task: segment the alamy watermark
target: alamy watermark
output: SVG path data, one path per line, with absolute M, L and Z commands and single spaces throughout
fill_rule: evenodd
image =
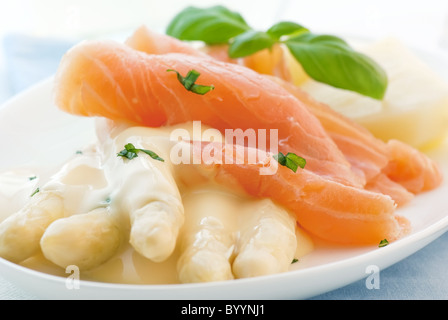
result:
M 70 290 L 76 289 L 80 289 L 80 271 L 78 266 L 74 265 L 70 265 L 66 267 L 66 273 L 70 274 L 66 279 L 65 284 L 66 288 Z
M 272 175 L 276 173 L 278 168 L 278 162 L 273 160 L 272 156 L 278 154 L 278 130 L 276 129 L 226 129 L 224 135 L 218 130 L 213 128 L 203 129 L 200 121 L 194 121 L 191 131 L 181 128 L 174 129 L 170 135 L 170 141 L 174 143 L 170 151 L 170 159 L 173 164 L 204 164 L 208 165 L 219 164 L 246 164 L 259 166 L 259 171 L 260 175 Z
M 365 282 L 366 288 L 370 290 L 373 289 L 380 289 L 380 268 L 376 265 L 368 265 L 365 270 L 365 273 L 370 275 L 366 278 Z

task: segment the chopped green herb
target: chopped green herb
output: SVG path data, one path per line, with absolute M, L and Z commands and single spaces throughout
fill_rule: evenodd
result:
M 31 181 L 37 179 L 37 176 L 31 176 L 33 177 L 29 177 L 30 182 Z
M 293 264 L 299 261 L 297 258 L 294 258 L 291 263 L 292 264 Z
M 295 172 L 297 171 L 298 167 L 304 168 L 306 164 L 306 160 L 303 158 L 293 153 L 287 153 L 285 156 L 283 153 L 279 152 L 278 154 L 273 156 L 278 162 L 279 164 L 288 168 Z
M 125 145 L 125 149 L 122 150 L 116 155 L 131 160 L 134 158 L 138 157 L 138 152 L 143 152 L 150 156 L 152 158 L 159 161 L 163 162 L 165 161 L 154 152 L 150 150 L 141 149 L 135 148 L 135 146 L 131 143 L 129 143 Z
M 40 189 L 38 188 L 36 188 L 34 192 L 29 196 L 32 197 L 39 192 L 40 192 Z
M 165 162 L 163 161 L 165 160 L 160 157 L 154 152 L 150 150 L 140 149 L 136 149 L 138 150 L 145 153 L 151 157 L 152 158 L 156 160 L 160 160 L 158 161 Z
M 389 243 L 387 239 L 382 239 L 384 240 L 381 240 L 378 246 L 380 247 L 384 247 L 388 245 Z
M 203 95 L 214 89 L 213 85 L 208 86 L 204 85 L 199 85 L 195 83 L 198 78 L 200 75 L 199 71 L 194 70 L 190 70 L 184 78 L 178 71 L 172 69 L 168 69 L 167 72 L 175 72 L 179 81 L 187 90 L 197 94 Z
M 80 150 L 77 150 L 75 154 L 82 154 L 84 153 Z

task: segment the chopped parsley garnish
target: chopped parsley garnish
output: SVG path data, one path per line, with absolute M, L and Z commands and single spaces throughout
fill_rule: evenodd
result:
M 32 197 L 39 192 L 40 192 L 40 189 L 38 188 L 36 188 L 34 192 L 29 196 Z
M 384 240 L 381 240 L 378 246 L 380 247 L 384 247 L 388 245 L 389 243 L 387 239 L 382 239 Z
M 29 180 L 31 181 L 37 179 L 37 176 L 33 176 L 29 177 Z
M 204 85 L 200 85 L 195 83 L 198 78 L 200 75 L 199 71 L 194 70 L 190 70 L 184 78 L 178 71 L 172 69 L 168 69 L 167 72 L 175 72 L 179 81 L 187 90 L 197 94 L 203 95 L 214 89 L 213 85 L 208 86 Z
M 125 145 L 125 149 L 121 150 L 117 155 L 130 160 L 137 157 L 139 152 L 143 152 L 150 156 L 152 158 L 156 160 L 164 162 L 165 161 L 154 152 L 150 150 L 141 149 L 135 148 L 135 146 L 131 143 L 129 143 Z
M 303 158 L 293 153 L 287 153 L 285 156 L 283 153 L 279 152 L 278 154 L 273 156 L 275 160 L 277 160 L 279 164 L 288 168 L 295 172 L 297 171 L 298 167 L 304 168 L 306 164 L 306 160 Z
M 294 258 L 291 263 L 292 264 L 293 264 L 299 261 L 297 258 Z

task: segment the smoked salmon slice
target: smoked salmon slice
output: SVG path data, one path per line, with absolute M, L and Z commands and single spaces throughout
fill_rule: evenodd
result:
M 387 149 L 390 160 L 383 171 L 391 180 L 401 184 L 408 190 L 415 194 L 433 189 L 440 185 L 443 179 L 442 174 L 438 165 L 423 153 L 420 152 L 414 148 L 398 140 L 390 140 L 387 144 Z
M 209 142 L 201 144 L 193 144 L 194 154 L 201 156 L 205 154 L 213 153 L 214 162 L 209 164 L 214 170 L 208 171 L 207 175 L 213 175 L 213 180 L 231 187 L 233 182 L 235 188 L 242 186 L 248 194 L 257 197 L 268 197 L 280 204 L 294 214 L 300 226 L 315 236 L 336 243 L 354 245 L 366 244 L 375 245 L 385 238 L 391 241 L 398 239 L 408 233 L 411 227 L 408 220 L 395 214 L 396 207 L 395 203 L 390 197 L 380 193 L 341 184 L 324 178 L 306 169 L 299 169 L 296 173 L 285 167 L 279 166 L 275 175 L 259 175 L 260 169 L 272 166 L 273 157 L 256 149 L 243 146 Z M 257 157 L 257 163 L 248 163 L 247 159 Z M 207 159 L 201 159 L 202 166 L 207 163 Z
M 368 130 L 350 119 L 336 112 L 327 105 L 316 100 L 307 93 L 292 83 L 284 69 L 282 54 L 278 47 L 272 52 L 263 51 L 243 59 L 229 59 L 226 46 L 211 46 L 206 48 L 206 52 L 212 58 L 235 64 L 242 64 L 270 78 L 286 89 L 307 107 L 318 119 L 326 131 L 344 155 L 360 178 L 359 180 L 366 188 L 390 195 L 399 206 L 405 205 L 418 193 L 436 188 L 442 182 L 442 175 L 437 165 L 425 155 L 409 146 L 392 141 L 388 144 L 377 138 Z M 154 32 L 142 25 L 127 39 L 126 44 L 137 50 L 152 54 L 163 54 L 171 52 L 177 52 L 204 57 L 204 53 L 191 47 L 189 44 L 174 38 Z M 165 41 L 170 44 L 165 46 L 156 46 L 152 43 L 161 43 Z M 259 65 L 262 60 L 264 66 Z M 397 168 L 400 173 L 394 172 Z
M 139 125 L 154 127 L 199 121 L 224 133 L 227 129 L 256 130 L 278 130 L 278 148 L 272 146 L 269 139 L 261 150 L 257 146 L 228 144 L 217 146 L 225 158 L 230 157 L 229 152 L 239 157 L 248 152 L 292 152 L 307 159 L 307 167 L 295 173 L 281 165 L 274 175 L 259 175 L 260 163 L 237 162 L 226 161 L 216 165 L 216 180 L 227 185 L 235 183 L 252 196 L 269 197 L 292 212 L 301 226 L 316 236 L 334 242 L 349 244 L 377 244 L 381 239 L 396 240 L 409 230 L 409 221 L 395 214 L 396 206 L 406 203 L 417 193 L 436 187 L 441 182 L 441 175 L 435 163 L 423 154 L 403 144 L 392 141 L 386 144 L 374 138 L 369 132 L 293 87 L 238 64 L 219 61 L 176 39 L 141 28 L 124 44 L 105 41 L 86 41 L 74 47 L 63 57 L 55 79 L 55 100 L 58 107 L 72 114 L 83 116 L 98 116 Z M 198 84 L 213 85 L 215 89 L 202 96 L 186 90 L 169 69 L 174 69 L 184 76 L 192 69 L 199 71 Z M 408 164 L 417 159 L 415 166 Z
M 173 125 L 190 121 L 200 121 L 204 124 L 219 130 L 224 134 L 226 129 L 256 130 L 266 129 L 266 149 L 271 151 L 271 145 L 283 153 L 292 152 L 306 158 L 308 169 L 324 177 L 349 185 L 362 187 L 363 181 L 352 169 L 350 164 L 326 132 L 317 118 L 297 99 L 286 90 L 271 80 L 247 68 L 237 65 L 180 53 L 172 53 L 160 55 L 150 55 L 116 42 L 93 41 L 82 43 L 74 47 L 63 57 L 55 79 L 55 97 L 57 106 L 70 113 L 86 116 L 102 116 L 114 120 L 125 120 L 139 125 L 156 127 L 164 125 Z M 214 85 L 215 89 L 204 95 L 195 94 L 185 89 L 173 72 L 167 72 L 168 69 L 175 69 L 183 75 L 194 69 L 201 73 L 197 84 Z M 271 129 L 277 130 L 278 140 L 271 143 L 270 136 Z
M 392 140 L 385 142 L 375 137 L 370 131 L 346 117 L 336 112 L 327 105 L 316 100 L 298 87 L 293 84 L 280 79 L 271 77 L 304 103 L 319 120 L 325 129 L 353 167 L 363 172 L 366 179 L 366 187 L 379 191 L 385 192 L 393 197 L 400 206 L 413 199 L 411 195 L 434 189 L 442 183 L 442 174 L 438 165 L 426 155 L 418 150 L 398 140 Z
M 194 48 L 189 44 L 167 35 L 162 34 L 151 30 L 145 26 L 141 26 L 127 39 L 125 43 L 136 50 L 148 53 L 181 53 L 198 56 L 205 58 L 209 57 L 209 55 Z M 218 57 L 224 59 L 224 54 Z

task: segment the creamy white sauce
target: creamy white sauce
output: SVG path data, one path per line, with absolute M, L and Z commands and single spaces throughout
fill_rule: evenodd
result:
M 38 186 L 42 190 L 56 190 L 64 193 L 66 216 L 87 212 L 99 207 L 111 205 L 126 236 L 118 252 L 104 264 L 91 270 L 80 273 L 82 279 L 119 283 L 160 284 L 179 283 L 177 265 L 185 243 L 199 243 L 205 241 L 197 231 L 205 226 L 209 228 L 219 228 L 226 237 L 224 241 L 228 247 L 228 256 L 230 261 L 238 254 L 237 247 L 241 230 L 245 228 L 250 219 L 243 219 L 239 208 L 243 206 L 255 206 L 260 201 L 247 196 L 243 190 L 226 188 L 215 183 L 210 177 L 210 172 L 202 171 L 200 166 L 181 165 L 174 170 L 170 161 L 161 162 L 156 160 L 149 161 L 141 159 L 144 155 L 129 161 L 116 156 L 117 151 L 130 141 L 137 147 L 152 150 L 164 159 L 168 159 L 173 142 L 169 140 L 169 133 L 178 128 L 191 132 L 192 126 L 187 124 L 173 128 L 164 128 L 154 129 L 135 127 L 110 127 L 111 123 L 98 123 L 98 145 L 89 146 L 80 153 L 74 154 L 72 158 L 60 168 L 56 168 L 53 177 L 40 176 L 39 170 L 27 169 L 0 173 L 0 221 L 20 209 Z M 131 222 L 128 215 L 123 213 L 127 210 L 133 210 L 147 201 L 148 195 L 141 191 L 149 186 L 165 201 L 174 201 L 167 196 L 174 193 L 173 188 L 177 188 L 184 207 L 185 219 L 181 227 L 176 247 L 168 259 L 162 262 L 153 262 L 139 254 L 129 243 L 128 236 Z M 61 276 L 67 276 L 64 269 L 52 263 L 40 253 L 20 263 L 21 265 L 44 272 Z M 313 243 L 306 233 L 296 227 L 296 240 L 294 258 L 298 259 L 313 250 Z M 166 179 L 168 171 L 172 172 L 173 182 Z M 167 180 L 163 183 L 159 183 L 163 179 Z
M 39 180 L 35 170 L 28 168 L 21 168 L 23 169 L 18 169 L 6 171 L 0 174 L 0 221 L 3 221 L 7 217 L 21 208 L 25 204 L 27 200 L 37 187 Z

